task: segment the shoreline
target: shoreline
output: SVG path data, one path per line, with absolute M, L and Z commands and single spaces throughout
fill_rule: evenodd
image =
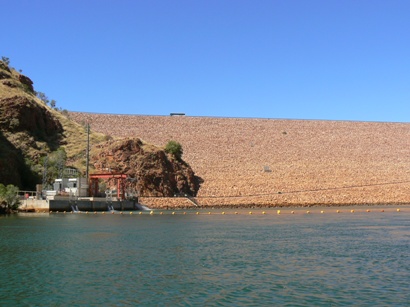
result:
M 224 203 L 212 202 L 208 203 L 199 201 L 196 197 L 191 199 L 178 197 L 176 198 L 166 198 L 140 197 L 139 199 L 141 204 L 153 209 L 159 209 L 166 210 L 195 208 L 200 209 L 212 208 L 231 209 L 247 209 L 258 208 L 262 209 L 271 208 L 303 208 L 324 207 L 322 208 L 331 207 L 341 207 L 364 206 L 370 207 L 373 206 L 403 206 L 410 205 L 410 202 L 402 201 L 397 201 L 383 202 L 379 201 L 375 202 L 342 202 L 338 203 L 320 202 L 305 202 L 301 203 L 295 202 L 282 203 L 270 202 L 250 202 L 246 203 L 242 202 L 238 203 L 230 203 L 228 202 Z
M 402 207 L 409 206 L 409 203 L 404 203 L 400 204 L 394 203 L 388 204 L 349 204 L 327 205 L 286 205 L 282 206 L 248 205 L 239 205 L 241 206 L 233 205 L 223 205 L 217 206 L 213 205 L 207 206 L 149 206 L 150 209 L 157 210 L 163 210 L 167 211 L 178 210 L 207 210 L 211 209 L 213 210 L 224 209 L 233 210 L 260 209 L 258 210 L 267 209 L 294 209 L 317 208 L 340 208 L 365 207 L 369 208 L 376 207 L 391 207 L 395 206 Z
M 410 212 L 410 205 L 392 206 L 394 205 L 376 205 L 356 206 L 350 205 L 348 206 L 339 206 L 335 207 L 329 206 L 324 207 L 318 206 L 309 208 L 303 207 L 292 207 L 280 208 L 276 207 L 262 208 L 223 208 L 219 207 L 207 208 L 189 208 L 157 209 L 151 208 L 151 210 L 137 211 L 134 210 L 130 211 L 96 211 L 92 212 L 88 211 L 81 211 L 77 212 L 67 211 L 46 211 L 24 212 L 16 212 L 9 214 L 0 214 L 0 218 L 5 218 L 13 216 L 20 216 L 25 217 L 41 215 L 74 215 L 78 214 L 85 215 L 98 215 L 102 216 L 121 215 L 146 215 L 144 216 L 161 215 L 167 216 L 174 215 L 185 215 L 189 216 L 196 215 L 238 215 L 242 216 L 246 215 L 253 216 L 276 216 L 283 215 L 287 216 L 292 215 L 318 215 L 359 214 L 386 213 L 405 214 Z
M 326 202 L 305 202 L 301 203 L 295 202 L 286 202 L 282 203 L 274 202 L 250 202 L 246 203 L 241 201 L 237 203 L 225 202 L 200 202 L 200 198 L 168 197 L 139 197 L 139 201 L 138 204 L 154 209 L 168 210 L 181 209 L 205 209 L 210 208 L 233 209 L 243 209 L 258 208 L 262 209 L 271 208 L 311 208 L 320 207 L 324 208 L 329 207 L 345 207 L 362 206 L 366 207 L 379 206 L 410 206 L 410 202 L 404 201 L 380 201 L 374 202 L 364 201 L 332 203 Z M 17 211 L 22 212 L 46 212 L 50 211 L 50 205 L 48 201 L 46 201 L 47 207 L 42 203 L 31 202 L 29 203 L 22 202 Z M 111 202 L 116 208 L 118 210 L 130 201 L 124 200 Z M 105 208 L 106 202 L 104 201 L 100 201 L 101 204 L 98 206 L 97 211 L 105 211 L 101 208 Z M 127 206 L 127 208 L 123 208 L 123 211 L 132 211 L 134 207 Z M 76 206 L 80 202 L 75 202 Z M 72 203 L 67 203 L 68 207 Z M 67 206 L 66 211 L 70 211 Z

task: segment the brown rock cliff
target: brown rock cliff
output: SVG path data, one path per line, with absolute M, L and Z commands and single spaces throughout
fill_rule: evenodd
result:
M 130 179 L 127 184 L 127 188 L 136 191 L 139 196 L 149 197 L 153 196 L 157 197 L 160 196 L 170 197 L 178 194 L 182 194 L 192 196 L 196 196 L 202 181 L 201 178 L 197 177 L 191 167 L 185 162 L 165 153 L 163 149 L 152 145 L 144 144 L 139 138 L 127 138 L 129 139 L 111 140 L 98 145 L 92 152 L 92 161 L 97 172 L 102 171 L 120 172 L 128 175 Z

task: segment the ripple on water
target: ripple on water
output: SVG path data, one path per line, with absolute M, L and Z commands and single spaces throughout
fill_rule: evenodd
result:
M 227 214 L 215 216 L 202 215 L 114 216 L 58 215 L 35 218 L 9 218 L 0 220 L 1 268 L 0 305 L 94 305 L 101 304 L 110 306 L 145 305 L 211 305 L 228 306 L 263 305 L 316 306 L 347 305 L 373 306 L 376 301 L 378 305 L 405 306 L 410 300 L 408 292 L 410 265 L 408 258 L 410 244 L 408 214 L 386 214 L 381 218 L 371 218 L 367 215 L 298 215 L 294 216 Z

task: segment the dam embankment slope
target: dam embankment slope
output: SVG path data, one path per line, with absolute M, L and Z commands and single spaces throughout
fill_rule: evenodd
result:
M 118 115 L 70 112 L 70 118 L 78 122 L 89 122 L 92 130 L 116 137 L 138 137 L 145 141 L 162 147 L 170 140 L 175 140 L 182 144 L 184 152 L 183 157 L 204 181 L 197 196 L 198 203 L 205 206 L 228 205 L 284 206 L 379 204 L 406 204 L 410 202 L 410 124 L 402 123 L 266 119 L 246 118 L 228 118 L 172 116 Z M 161 200 L 146 199 L 145 202 L 152 206 L 161 206 Z

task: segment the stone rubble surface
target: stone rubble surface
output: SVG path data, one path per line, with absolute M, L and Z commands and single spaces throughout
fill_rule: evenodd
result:
M 183 145 L 183 158 L 204 181 L 196 198 L 201 206 L 288 206 L 378 204 L 400 204 L 409 203 L 410 171 L 410 124 L 400 123 L 272 119 L 170 116 L 116 115 L 70 112 L 70 118 L 79 122 L 89 122 L 92 130 L 116 137 L 136 137 L 158 146 L 164 146 L 170 140 L 175 140 Z M 152 198 L 144 200 L 156 207 L 181 204 L 181 200 L 168 198 L 164 200 Z M 186 206 L 193 205 L 186 201 Z

